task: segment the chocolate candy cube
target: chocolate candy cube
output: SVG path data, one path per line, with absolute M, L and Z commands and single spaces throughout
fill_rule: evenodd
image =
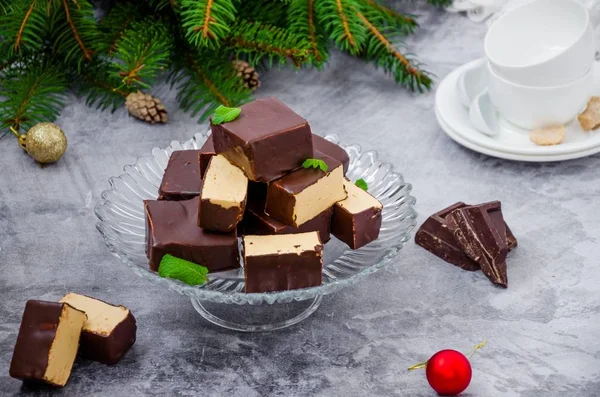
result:
M 209 135 L 206 141 L 202 147 L 199 152 L 199 156 L 198 160 L 200 165 L 200 174 L 202 178 L 203 178 L 207 168 L 210 160 L 215 154 L 215 152 L 212 135 Z
M 322 281 L 322 252 L 323 248 L 317 232 L 310 232 L 306 233 L 263 236 L 244 236 L 245 282 L 245 292 L 254 293 L 298 289 L 321 285 Z
M 267 190 L 266 213 L 273 218 L 287 225 L 298 228 L 339 201 L 345 199 L 347 195 L 344 186 L 343 168 L 341 162 L 318 151 L 314 156 L 326 162 L 328 168 L 327 172 L 312 168 L 297 170 L 281 178 L 269 183 Z
M 59 301 L 66 303 L 83 312 L 88 316 L 83 326 L 80 343 L 79 354 L 83 357 L 109 365 L 117 363 L 136 341 L 136 321 L 130 310 L 122 306 L 115 306 L 94 298 L 73 293 L 69 293 Z
M 146 252 L 150 261 L 150 269 L 156 271 L 163 256 L 167 254 L 199 264 L 206 267 L 211 271 L 217 271 L 235 268 L 239 267 L 239 252 L 236 230 L 229 233 L 212 233 L 197 226 L 199 201 L 198 197 L 190 200 L 182 201 L 158 201 L 148 200 L 144 201 L 146 214 L 146 233 L 147 243 Z
M 351 249 L 357 249 L 365 245 L 378 238 L 382 221 L 382 204 L 374 197 L 348 180 L 344 178 L 344 185 L 348 194 L 347 198 L 336 203 L 333 208 L 333 216 L 331 230 L 333 235 L 348 245 Z
M 203 228 L 213 231 L 225 232 L 229 232 L 236 229 L 237 224 L 241 221 L 244 213 L 248 188 L 248 180 L 242 171 L 231 163 L 222 155 L 217 155 L 211 158 L 202 185 L 202 192 L 200 198 L 198 225 Z
M 159 200 L 187 200 L 200 195 L 201 183 L 200 170 L 198 162 L 199 150 L 184 150 L 182 151 L 174 151 L 171 155 L 159 189 Z
M 312 137 L 313 144 L 313 148 L 315 152 L 320 152 L 332 157 L 342 163 L 344 172 L 344 176 L 348 170 L 350 161 L 348 153 L 342 148 L 336 144 L 320 136 L 313 134 Z
M 270 182 L 301 166 L 304 160 L 313 157 L 312 134 L 308 122 L 285 105 L 275 98 L 262 98 L 242 106 L 240 116 L 233 121 L 217 125 L 211 124 L 213 141 L 216 152 L 224 155 L 235 165 L 243 170 L 249 180 L 260 182 Z
M 67 383 L 76 356 L 82 329 L 87 317 L 85 313 L 65 303 L 48 302 L 36 300 L 29 300 L 26 305 L 21 324 L 9 371 L 11 377 L 42 382 L 52 385 L 62 387 Z
M 284 224 L 269 216 L 265 213 L 263 200 L 262 204 L 248 205 L 242 223 L 242 233 L 245 235 L 262 235 L 285 234 L 291 234 L 315 231 L 319 232 L 320 240 L 324 243 L 330 241 L 330 227 L 333 210 L 333 208 L 328 208 L 313 218 L 297 228 Z

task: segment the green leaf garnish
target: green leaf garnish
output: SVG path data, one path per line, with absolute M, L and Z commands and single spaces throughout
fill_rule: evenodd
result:
M 241 112 L 241 108 L 232 107 L 228 107 L 221 105 L 219 105 L 216 110 L 212 118 L 212 124 L 217 125 L 227 122 L 230 122 L 238 118 Z
M 360 178 L 355 183 L 356 186 L 366 191 L 368 190 L 368 185 L 367 183 L 364 179 Z
M 208 280 L 207 274 L 210 271 L 205 267 L 168 254 L 163 256 L 159 266 L 158 272 L 161 277 L 176 279 L 181 281 L 191 286 L 205 284 Z
M 324 161 L 320 159 L 308 158 L 303 162 L 302 167 L 307 169 L 310 168 L 315 168 L 313 169 L 319 168 L 322 172 L 327 172 L 328 168 L 328 166 L 325 161 Z

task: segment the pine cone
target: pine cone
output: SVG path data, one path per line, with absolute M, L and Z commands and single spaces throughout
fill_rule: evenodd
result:
M 126 98 L 125 105 L 130 115 L 144 121 L 152 124 L 157 123 L 167 123 L 168 119 L 167 112 L 161 100 L 152 96 L 139 91 L 130 93 Z
M 259 75 L 256 71 L 254 67 L 250 66 L 248 62 L 241 60 L 234 60 L 233 63 L 234 68 L 237 70 L 237 75 L 242 78 L 245 87 L 253 91 L 257 89 L 260 85 Z

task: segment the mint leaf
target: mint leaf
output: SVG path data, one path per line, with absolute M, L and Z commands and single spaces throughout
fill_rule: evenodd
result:
M 223 106 L 224 105 L 219 105 L 216 110 L 212 118 L 212 124 L 217 125 L 227 122 L 230 122 L 238 118 L 241 112 L 241 108 L 237 108 L 233 107 L 232 108 Z
M 324 161 L 320 159 L 308 158 L 303 162 L 302 167 L 305 168 L 312 168 L 316 169 L 319 168 L 322 172 L 327 172 L 328 168 L 328 166 Z
M 356 186 L 366 191 L 368 190 L 368 185 L 364 179 L 360 178 L 355 183 Z
M 159 266 L 158 272 L 161 277 L 176 279 L 192 286 L 205 284 L 208 280 L 208 269 L 205 267 L 168 254 L 163 256 Z

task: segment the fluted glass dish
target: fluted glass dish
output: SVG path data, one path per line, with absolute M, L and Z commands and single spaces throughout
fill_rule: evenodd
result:
M 303 289 L 268 293 L 245 293 L 243 268 L 223 272 L 209 273 L 209 283 L 201 286 L 190 286 L 174 279 L 163 278 L 148 268 L 148 260 L 145 253 L 145 219 L 143 199 L 157 199 L 159 186 L 172 151 L 200 149 L 209 135 L 198 133 L 191 140 L 184 142 L 172 142 L 168 148 L 153 148 L 151 156 L 138 158 L 137 164 L 124 166 L 124 174 L 109 179 L 110 189 L 103 192 L 95 211 L 99 221 L 96 226 L 103 236 L 107 247 L 128 267 L 143 278 L 158 285 L 189 297 L 197 311 L 206 319 L 220 326 L 241 331 L 264 331 L 286 327 L 304 319 L 317 309 L 324 295 L 330 294 L 356 283 L 372 273 L 392 263 L 404 244 L 409 239 L 416 222 L 417 213 L 414 209 L 415 198 L 410 195 L 411 185 L 405 182 L 401 174 L 394 172 L 392 165 L 379 160 L 376 151 L 362 151 L 358 145 L 344 146 L 336 135 L 326 135 L 326 139 L 343 147 L 349 155 L 350 161 L 347 177 L 351 180 L 364 179 L 368 184 L 369 191 L 383 204 L 381 233 L 377 240 L 358 250 L 352 250 L 334 237 L 325 245 L 323 264 L 323 282 L 321 286 Z M 271 316 L 243 321 L 238 316 L 231 321 L 218 312 L 234 309 L 207 309 L 206 304 L 210 302 L 220 305 L 261 305 L 257 309 L 261 315 L 266 311 L 275 310 L 274 306 L 285 307 L 284 312 L 292 314 L 282 316 Z M 305 307 L 297 315 L 285 305 L 301 301 Z

